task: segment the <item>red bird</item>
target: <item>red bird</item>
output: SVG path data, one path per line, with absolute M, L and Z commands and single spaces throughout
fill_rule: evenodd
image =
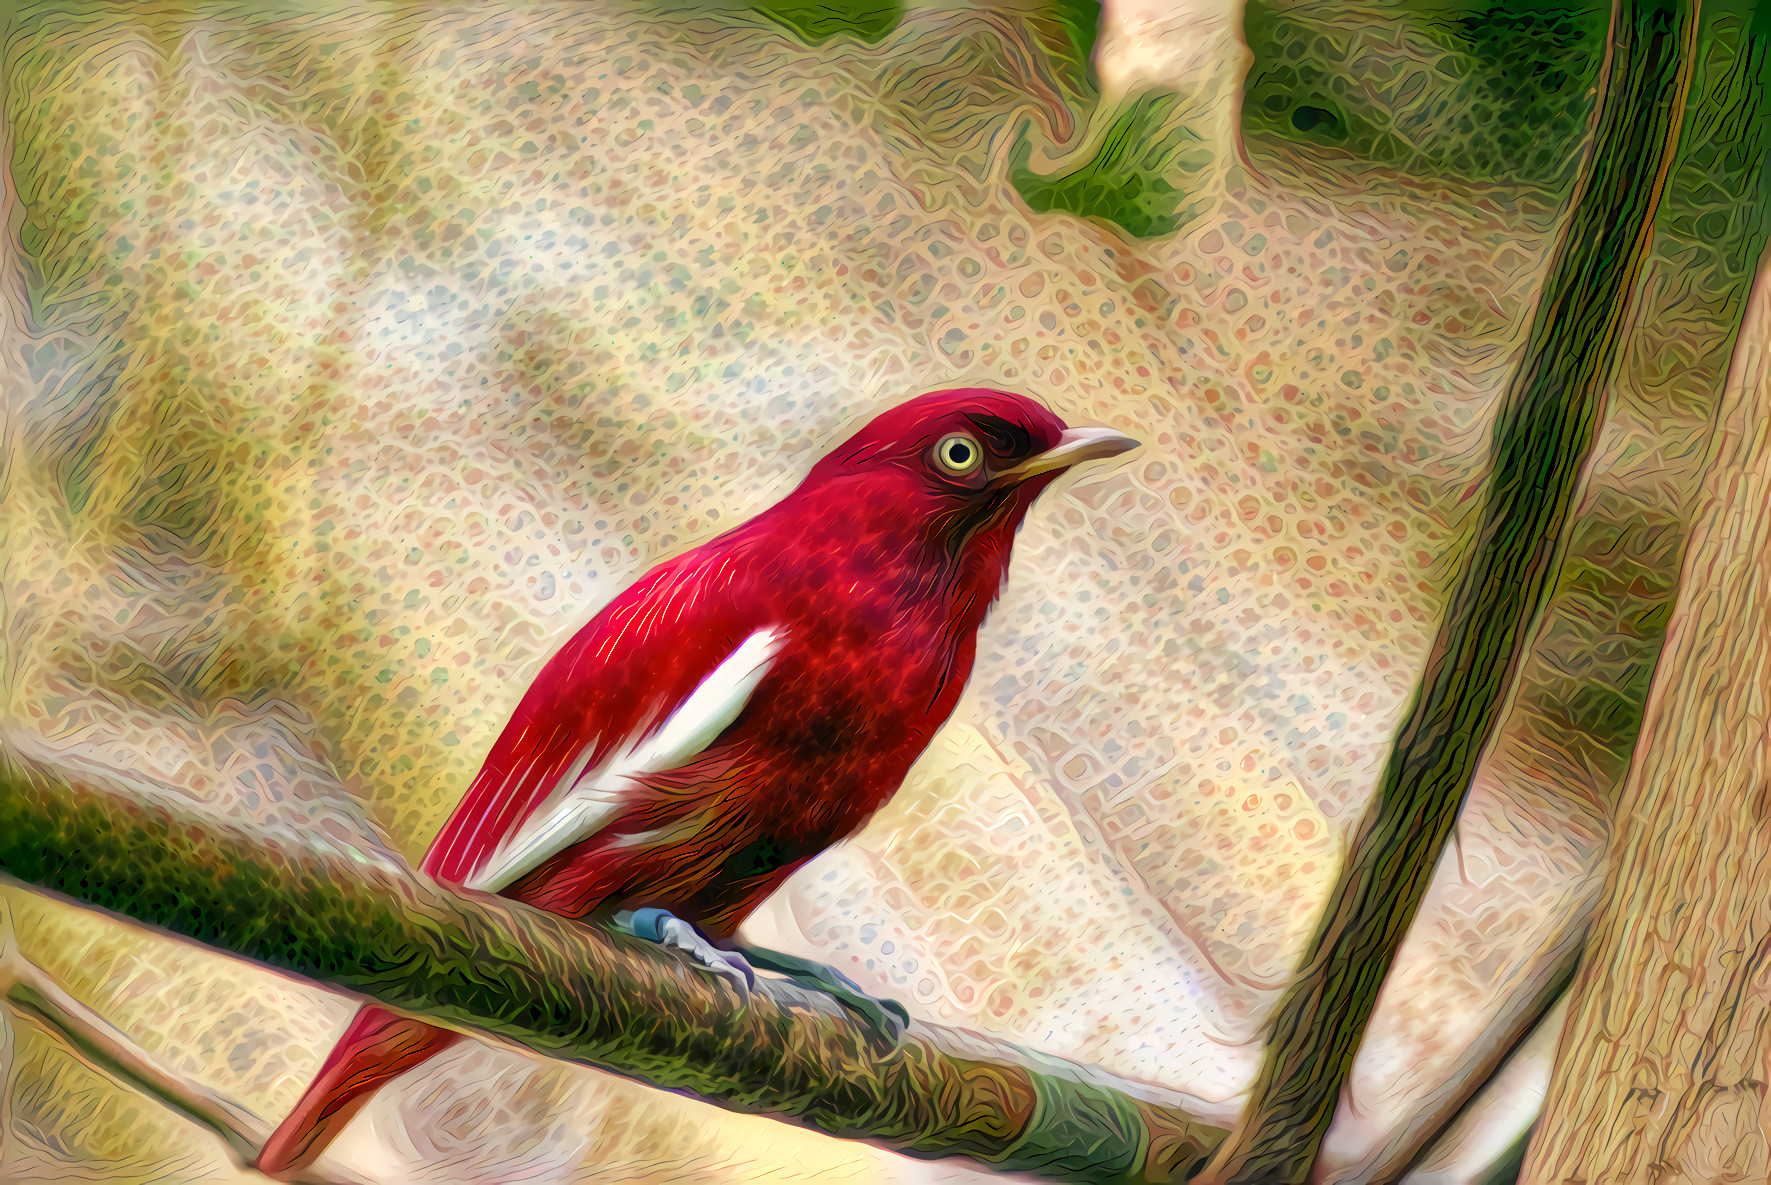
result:
M 545 664 L 421 865 L 437 880 L 502 894 L 564 916 L 606 918 L 634 909 L 634 931 L 685 949 L 717 972 L 749 978 L 746 961 L 701 936 L 727 944 L 744 917 L 812 856 L 854 833 L 888 800 L 953 707 L 972 669 L 977 631 L 1006 577 L 1013 537 L 1034 499 L 1064 468 L 1130 450 L 1137 443 L 1103 428 L 1071 428 L 1029 398 L 987 389 L 954 389 L 924 395 L 883 413 L 819 463 L 791 495 L 732 531 L 655 568 L 613 600 Z M 458 1035 L 368 1005 L 357 1014 L 302 1099 L 261 1150 L 258 1168 L 281 1176 L 309 1164 L 374 1089 L 444 1048 Z

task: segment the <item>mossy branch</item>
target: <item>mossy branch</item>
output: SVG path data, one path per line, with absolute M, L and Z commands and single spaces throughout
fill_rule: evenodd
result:
M 501 1037 L 549 1056 L 583 1062 L 736 1110 L 795 1120 L 834 1136 L 867 1140 L 918 1157 L 967 1156 L 998 1168 L 1095 1183 L 1183 1181 L 1207 1156 L 1224 1133 L 1188 1117 L 1182 1096 L 975 1035 L 915 1024 L 894 1044 L 827 998 L 785 981 L 764 979 L 747 998 L 673 952 L 488 894 L 453 890 L 402 868 L 313 850 L 287 851 L 259 838 L 144 804 L 0 752 L 0 873 L 191 939 L 350 991 L 432 1022 Z

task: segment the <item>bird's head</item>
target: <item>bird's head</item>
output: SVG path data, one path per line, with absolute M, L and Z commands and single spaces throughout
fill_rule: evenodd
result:
M 960 388 L 927 393 L 879 414 L 816 465 L 801 488 L 864 531 L 869 524 L 887 523 L 956 558 L 971 550 L 999 551 L 1004 565 L 1009 542 L 1037 495 L 1066 469 L 1083 461 L 1114 456 L 1137 446 L 1137 442 L 1104 427 L 1071 427 L 1036 401 L 1013 393 L 983 388 Z

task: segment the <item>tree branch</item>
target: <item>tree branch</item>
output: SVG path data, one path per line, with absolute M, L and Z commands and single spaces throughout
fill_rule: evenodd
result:
M 261 1118 L 206 1087 L 163 1066 L 95 1011 L 68 994 L 39 968 L 22 957 L 14 944 L 0 936 L 0 998 L 20 1012 L 33 1016 L 61 1038 L 79 1060 L 100 1073 L 124 1081 L 219 1135 L 243 1164 L 249 1162 L 273 1128 Z
M 1369 1185 L 1385 1185 L 1412 1177 L 1423 1157 L 1435 1157 L 1457 1129 L 1467 1126 L 1466 1119 L 1480 1096 L 1486 1097 L 1498 1076 L 1521 1056 L 1522 1047 L 1542 1030 L 1546 1018 L 1562 1005 L 1575 973 L 1581 947 L 1596 901 L 1590 899 L 1563 921 L 1550 942 L 1526 956 L 1520 969 L 1511 976 L 1511 989 L 1500 1008 L 1471 1040 L 1455 1053 L 1441 1074 L 1442 1086 L 1361 1161 L 1336 1167 L 1338 1180 Z
M 1553 1002 L 1524 1041 L 1520 1042 L 1464 1109 L 1410 1169 L 1405 1180 L 1411 1185 L 1448 1185 L 1453 1182 L 1515 1181 L 1524 1152 L 1523 1144 L 1537 1120 L 1567 1015 L 1569 996 L 1565 989 Z
M 1582 166 L 1567 224 L 1553 252 L 1521 365 L 1511 381 L 1494 429 L 1491 469 L 1479 522 L 1417 691 L 1302 966 L 1276 1009 L 1261 1070 L 1236 1130 L 1202 1176 L 1215 1185 L 1301 1185 L 1308 1177 L 1388 970 L 1421 902 L 1481 755 L 1489 742 L 1538 614 L 1598 425 L 1602 398 L 1678 142 L 1696 49 L 1696 0 L 1618 0 L 1593 141 Z
M 454 891 L 407 870 L 305 849 L 295 852 L 85 784 L 0 751 L 0 871 L 32 884 L 296 974 L 327 982 L 436 1023 L 500 1036 L 549 1056 L 584 1062 L 737 1110 L 794 1119 L 832 1135 L 868 1140 L 919 1157 L 964 1155 L 1001 1169 L 1095 1182 L 1182 1181 L 1204 1161 L 1223 1133 L 1188 1116 L 1185 1095 L 1133 1083 L 976 1035 L 914 1024 L 895 1045 L 828 998 L 785 981 L 763 979 L 748 998 L 670 951 L 488 894 Z M 150 1080 L 126 1070 L 125 1076 L 153 1090 Z

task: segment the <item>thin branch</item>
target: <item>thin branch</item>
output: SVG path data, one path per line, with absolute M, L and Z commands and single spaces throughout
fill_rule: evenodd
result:
M 433 1023 L 503 1038 L 549 1056 L 582 1062 L 738 1110 L 798 1121 L 835 1136 L 867 1140 L 919 1157 L 965 1155 L 1001 1169 L 1093 1182 L 1155 1183 L 1183 1180 L 1203 1162 L 1224 1133 L 1190 1117 L 1187 1097 L 972 1034 L 913 1023 L 896 1044 L 829 999 L 787 981 L 765 979 L 746 997 L 671 951 L 487 894 L 452 890 L 407 870 L 315 850 L 289 851 L 252 836 L 142 803 L 0 752 L 0 872 L 223 950 L 352 991 Z
M 1586 930 L 1597 904 L 1598 887 L 1573 907 L 1547 942 L 1527 955 L 1521 968 L 1510 977 L 1506 996 L 1482 1027 L 1453 1057 L 1440 1075 L 1442 1084 L 1360 1161 L 1336 1167 L 1335 1180 L 1375 1185 L 1413 1179 L 1414 1166 L 1445 1143 L 1453 1126 L 1462 1126 L 1478 1095 L 1487 1096 L 1496 1077 L 1521 1056 L 1521 1048 L 1542 1030 L 1545 1017 L 1561 1006 L 1574 976 Z
M 1535 1124 L 1545 1097 L 1558 1044 L 1566 1019 L 1570 998 L 1566 984 L 1541 1019 L 1459 1115 L 1403 1179 L 1404 1185 L 1448 1185 L 1452 1182 L 1478 1182 L 1491 1180 L 1510 1163 L 1515 1177 L 1523 1155 L 1522 1142 Z
M 16 1038 L 9 1009 L 0 1005 L 0 1166 L 4 1165 L 6 1158 L 6 1143 L 12 1130 L 13 1088 L 12 1068 L 16 1047 Z M 10 946 L 12 934 L 9 911 L 4 899 L 0 897 L 0 946 Z M 0 987 L 7 983 L 6 951 L 0 951 Z
M 92 1008 L 72 996 L 39 967 L 22 955 L 13 936 L 5 903 L 0 900 L 0 999 L 18 1014 L 38 1022 L 63 1045 L 68 1054 L 94 1072 L 143 1093 L 219 1136 L 239 1166 L 248 1167 L 274 1125 L 210 1088 L 167 1067 Z M 359 1179 L 352 1177 L 331 1185 L 354 1185 Z
M 0 972 L 7 982 L 3 998 L 7 1004 L 41 1022 L 64 1041 L 83 1064 L 151 1096 L 220 1136 L 242 1164 L 248 1164 L 272 1129 L 264 1120 L 206 1087 L 164 1067 L 91 1008 L 72 998 L 32 963 L 14 956 Z

